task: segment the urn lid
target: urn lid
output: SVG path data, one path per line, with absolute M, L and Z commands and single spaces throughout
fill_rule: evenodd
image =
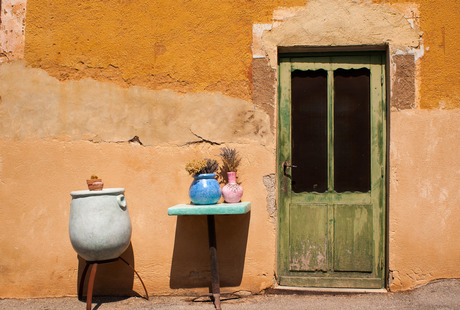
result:
M 125 190 L 124 188 L 104 188 L 103 190 L 93 191 L 87 190 L 73 191 L 70 193 L 72 197 L 81 197 L 88 196 L 107 195 L 114 195 L 123 194 Z

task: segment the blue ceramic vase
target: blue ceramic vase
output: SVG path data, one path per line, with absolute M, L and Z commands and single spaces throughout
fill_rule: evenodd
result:
M 189 195 L 191 200 L 193 204 L 202 205 L 214 204 L 218 202 L 221 196 L 221 189 L 219 183 L 215 178 L 216 176 L 215 172 L 210 174 L 200 174 L 195 176 L 189 190 Z

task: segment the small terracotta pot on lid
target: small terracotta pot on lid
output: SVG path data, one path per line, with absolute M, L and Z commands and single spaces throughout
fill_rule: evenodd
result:
M 91 179 L 87 180 L 88 189 L 91 191 L 95 191 L 102 190 L 103 188 L 103 184 L 102 179 L 100 179 L 93 175 L 92 177 L 91 175 Z

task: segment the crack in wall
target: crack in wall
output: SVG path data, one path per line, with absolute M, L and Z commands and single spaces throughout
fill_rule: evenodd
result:
M 82 139 L 89 142 L 98 144 L 99 143 L 112 143 L 121 144 L 128 143 L 130 144 L 144 146 L 144 147 L 147 146 L 143 144 L 138 136 L 137 135 L 132 138 L 128 140 L 124 141 L 126 140 L 111 141 L 100 139 L 99 140 L 93 139 Z
M 196 144 L 207 143 L 211 145 L 221 145 L 224 143 L 222 142 L 217 142 L 206 139 L 199 135 L 195 133 L 190 129 L 189 129 L 191 133 L 195 136 L 201 140 L 195 141 L 191 141 L 181 145 L 179 146 L 186 146 Z

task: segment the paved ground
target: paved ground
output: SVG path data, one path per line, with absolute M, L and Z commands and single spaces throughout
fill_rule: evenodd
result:
M 347 310 L 370 309 L 413 309 L 460 310 L 460 279 L 458 280 L 445 280 L 433 282 L 427 285 L 408 292 L 360 294 L 323 294 L 289 295 L 275 295 L 269 294 L 248 296 L 238 299 L 222 301 L 222 310 L 248 309 L 279 310 L 296 310 L 311 309 L 320 310 L 343 309 Z M 189 297 L 153 297 L 148 301 L 139 297 L 125 298 L 107 298 L 94 297 L 93 302 L 93 310 L 118 309 L 128 309 L 132 310 L 147 309 L 182 309 L 186 310 L 201 309 L 214 309 L 213 303 L 207 302 L 192 302 Z M 85 302 L 80 301 L 75 297 L 66 297 L 64 298 L 29 299 L 20 300 L 14 299 L 0 299 L 0 309 L 49 310 L 60 309 L 71 310 L 76 309 L 81 310 L 85 309 Z

